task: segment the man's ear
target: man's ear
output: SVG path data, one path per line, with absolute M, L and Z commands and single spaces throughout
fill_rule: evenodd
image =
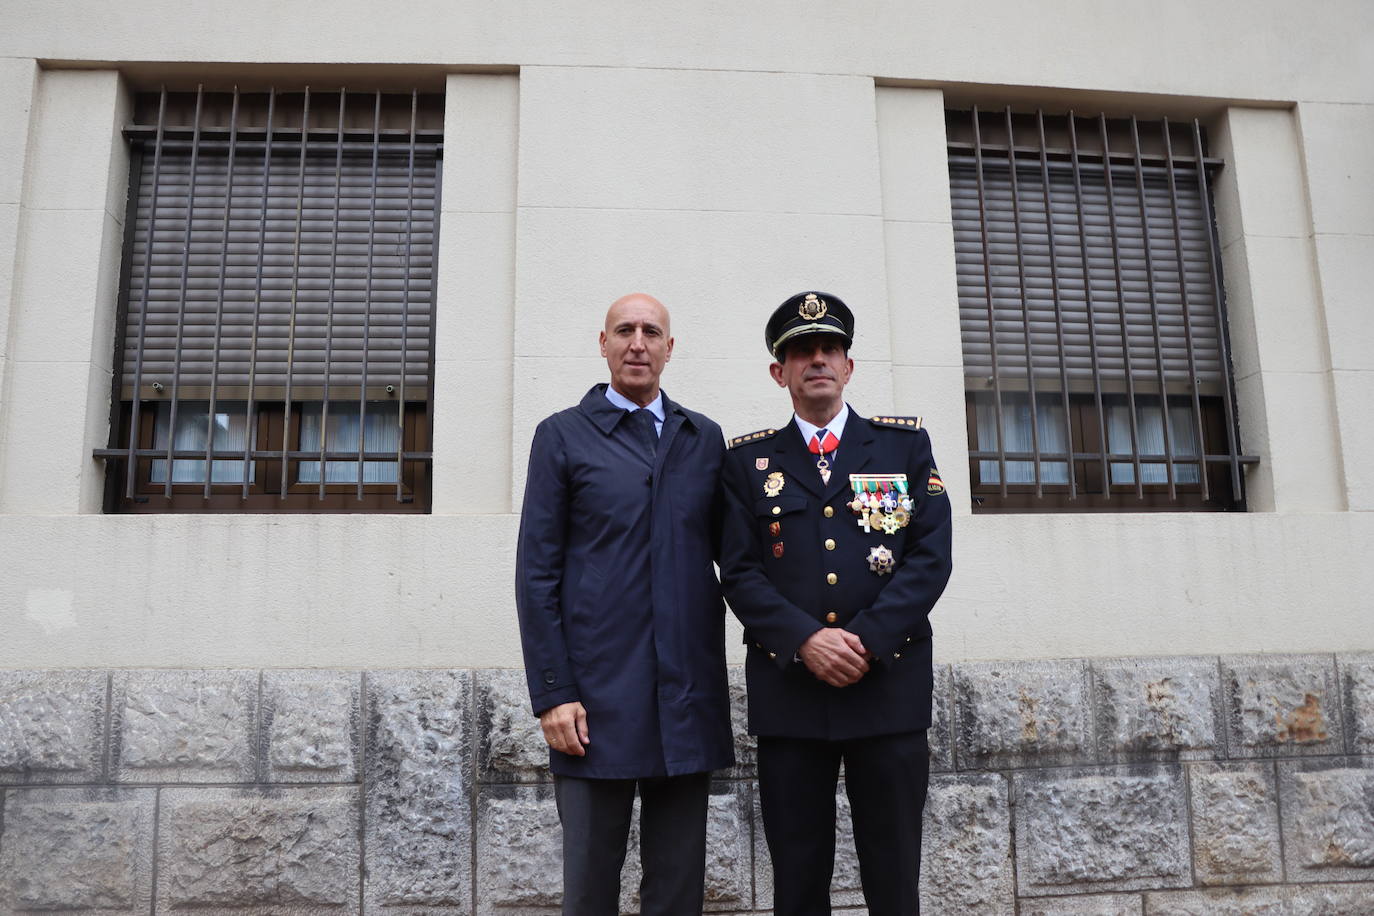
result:
M 770 375 L 779 387 L 786 387 L 786 383 L 783 377 L 783 367 L 781 363 L 775 361 L 774 363 L 770 364 L 769 369 Z
M 605 331 L 603 329 L 599 334 L 599 339 L 600 355 L 604 358 L 607 356 L 606 347 L 607 336 Z

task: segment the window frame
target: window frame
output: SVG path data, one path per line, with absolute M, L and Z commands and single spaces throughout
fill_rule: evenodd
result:
M 1200 123 L 1151 122 L 1163 132 L 1147 156 L 1136 118 L 1108 120 L 1104 114 L 1090 120 L 1100 135 L 1081 149 L 1073 111 L 1052 120 L 1042 111 L 1015 115 L 1010 107 L 994 112 L 946 110 L 947 152 L 956 232 L 982 233 L 977 268 L 983 279 L 978 297 L 960 296 L 971 492 L 974 512 L 1245 510 L 1243 469 L 1259 458 L 1241 454 L 1217 229 L 1209 174 L 1223 164 L 1206 157 Z M 1067 454 L 1046 452 L 1040 441 L 1040 411 L 1034 409 L 1028 425 L 1034 446 L 1023 454 L 1008 450 L 1004 408 L 1019 395 L 1069 408 L 1072 461 L 1068 484 L 1010 482 L 1006 472 L 984 481 L 981 461 L 1066 462 Z M 1177 176 L 1191 172 L 1202 214 L 1215 320 L 1215 341 L 1191 325 L 1184 253 L 1200 261 L 1196 242 L 1185 249 Z M 1176 403 L 1180 395 L 1187 397 L 1196 435 L 1201 434 L 1201 456 L 1178 453 L 1167 433 L 1162 454 L 1143 452 L 1136 424 L 1142 404 Z M 1174 250 L 1173 297 L 1179 297 L 1187 362 L 1180 381 L 1176 365 L 1166 372 L 1166 337 L 1159 316 L 1171 300 L 1156 291 L 1157 277 L 1171 278 L 1151 260 L 1152 251 L 1167 242 Z M 1052 191 L 1050 159 L 1057 158 L 1058 181 L 1071 169 L 1078 252 L 1056 262 L 1062 191 Z M 1123 457 L 1107 445 L 1107 400 L 1119 388 L 1132 412 L 1130 453 Z M 1043 338 L 1032 348 L 1031 320 L 1045 318 L 1045 266 L 1026 257 L 1034 244 L 1042 262 L 1047 248 L 1057 369 L 1045 363 Z M 1139 330 L 1141 305 L 1127 306 L 1122 250 L 1143 263 L 1151 330 Z M 1080 365 L 1071 373 L 1065 343 L 1066 313 L 1085 323 L 1091 343 L 1091 376 Z M 1146 191 L 1146 170 L 1162 170 L 1168 179 L 1169 239 L 1151 235 L 1159 215 Z M 1090 229 L 1083 178 L 1089 165 L 1104 176 L 1095 192 L 1105 198 L 1109 237 Z M 1015 275 L 995 269 L 990 238 L 993 223 L 1013 226 Z M 1111 483 L 1108 468 L 1124 461 L 1141 468 L 1162 463 L 1173 467 L 1165 484 L 1147 483 L 1138 472 L 1131 483 Z M 1094 293 L 1102 268 L 1089 267 L 1089 248 L 1101 249 L 1109 241 L 1114 266 L 1115 298 Z M 1098 361 L 1097 340 L 1105 311 L 1115 312 L 1111 333 L 1123 367 L 1103 372 Z M 980 442 L 976 403 L 990 394 L 996 407 L 996 442 Z M 1216 380 L 1204 382 L 1193 352 L 1211 340 L 1220 369 Z M 1134 202 L 1134 250 L 1122 243 L 1115 209 Z M 977 214 L 972 224 L 961 213 L 970 168 L 977 178 Z M 1025 339 L 1012 346 L 1008 367 L 999 366 L 998 347 L 1010 330 Z M 1131 354 L 1144 340 L 1152 354 L 1148 372 L 1132 366 Z M 1011 200 L 996 200 L 984 187 L 988 174 L 998 175 Z M 970 334 L 985 345 L 975 365 L 991 374 L 969 370 Z M 1136 185 L 1128 192 L 1115 189 L 1113 174 L 1127 168 Z M 1178 480 L 1176 469 L 1189 466 L 1204 468 L 1194 484 Z M 988 325 L 970 333 L 967 316 L 968 311 L 986 312 Z M 1044 185 L 1018 194 L 1018 177 L 1029 172 Z M 1187 155 L 1175 154 L 1175 134 L 1185 132 L 1191 145 Z M 1037 310 L 1032 311 L 1029 278 L 1037 266 Z M 1124 152 L 1111 144 L 1111 136 L 1126 137 L 1131 148 Z M 956 244 L 961 275 L 972 261 Z M 1020 298 L 1019 313 L 999 300 Z M 1047 143 L 1047 123 L 1061 143 Z M 996 134 L 996 141 L 984 143 L 983 130 Z M 998 264 L 1011 256 L 1002 249 Z
M 108 447 L 92 451 L 106 466 L 103 508 L 106 513 L 293 513 L 377 512 L 410 514 L 431 512 L 436 290 L 443 176 L 443 96 L 408 92 L 409 128 L 381 130 L 383 91 L 350 93 L 346 88 L 315 94 L 338 100 L 338 119 L 319 125 L 308 121 L 309 91 L 266 91 L 272 105 L 285 96 L 303 96 L 308 111 L 297 124 L 268 129 L 266 146 L 259 138 L 256 162 L 280 156 L 272 141 L 289 144 L 302 161 L 322 150 L 343 157 L 344 137 L 355 138 L 361 130 L 343 119 L 348 100 L 375 100 L 375 114 L 370 130 L 374 182 L 381 134 L 389 133 L 394 144 L 408 144 L 412 177 L 418 151 L 434 159 L 429 260 L 419 262 L 430 278 L 427 295 L 410 293 L 415 262 L 407 239 L 403 282 L 406 288 L 404 314 L 418 308 L 428 312 L 424 384 L 406 381 L 403 368 L 399 384 L 369 381 L 365 367 L 356 398 L 329 396 L 330 361 L 326 356 L 323 382 L 292 393 L 289 380 L 285 396 L 268 388 L 255 396 L 250 384 L 247 405 L 254 438 L 247 449 L 186 451 L 154 446 L 156 404 L 171 393 L 154 384 L 153 398 L 137 390 L 127 394 L 124 373 L 136 252 L 142 174 L 157 142 L 177 129 L 199 142 L 201 103 L 208 93 L 203 85 L 195 88 L 196 126 L 175 129 L 165 125 L 168 87 L 153 94 L 159 99 L 155 142 L 145 139 L 150 129 L 135 122 L 124 131 L 129 143 L 130 177 L 121 260 L 121 279 L 116 314 Z M 399 401 L 403 422 L 400 447 L 395 452 L 300 450 L 301 419 L 306 404 L 324 400 L 345 410 L 366 400 L 369 414 L 384 387 L 384 397 Z M 215 482 L 211 470 L 195 483 L 151 479 L 153 460 L 246 460 L 257 464 L 249 482 Z M 299 482 L 299 463 L 326 461 L 389 461 L 398 464 L 395 482 Z M 241 93 L 234 87 L 231 124 L 218 130 L 227 136 L 232 161 Z M 221 395 L 223 384 L 211 387 L 207 418 L 217 399 L 224 402 L 245 400 Z M 413 179 L 404 212 L 413 214 L 418 191 Z M 368 325 L 363 330 L 363 340 L 389 339 Z M 337 247 L 329 274 L 331 296 L 339 258 Z M 208 400 L 205 396 L 186 395 L 176 399 L 179 404 Z M 286 490 L 280 486 L 283 453 L 288 464 Z M 417 120 L 423 100 L 430 124 L 422 127 Z M 226 254 L 230 245 L 226 232 L 217 245 Z M 419 348 L 413 345 L 402 362 L 412 362 Z M 147 239 L 145 257 L 152 258 L 152 238 Z M 166 477 L 175 476 L 174 465 L 168 465 Z M 289 416 L 289 436 L 282 435 Z M 292 269 L 300 277 L 300 261 Z

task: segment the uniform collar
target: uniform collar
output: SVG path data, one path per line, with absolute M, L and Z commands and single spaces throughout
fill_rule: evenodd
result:
M 841 409 L 829 423 L 821 427 L 815 426 L 794 413 L 794 420 L 801 433 L 804 442 L 809 443 L 820 429 L 825 429 L 839 440 L 843 439 L 843 431 L 850 412 L 849 406 L 845 402 Z

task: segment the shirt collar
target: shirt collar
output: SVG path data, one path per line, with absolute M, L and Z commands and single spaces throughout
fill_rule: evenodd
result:
M 638 405 L 618 392 L 608 384 L 605 390 L 605 397 L 611 404 L 628 411 L 634 411 L 642 408 Z M 663 394 L 660 389 L 653 402 L 643 407 L 652 413 L 659 424 L 663 423 L 666 418 Z
M 850 412 L 847 403 L 842 405 L 841 409 L 826 425 L 819 427 L 814 425 L 794 414 L 794 420 L 802 434 L 804 442 L 809 443 L 816 434 L 818 430 L 823 428 L 835 436 L 837 440 L 842 439 L 844 427 Z

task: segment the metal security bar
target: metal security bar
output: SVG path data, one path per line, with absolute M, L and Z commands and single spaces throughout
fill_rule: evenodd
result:
M 94 453 L 107 461 L 107 511 L 427 511 L 431 435 L 433 284 L 442 155 L 442 97 L 372 92 L 210 93 L 200 87 L 193 93 L 162 92 L 136 100 L 136 123 L 127 129 L 133 156 L 109 446 Z
M 1259 460 L 1240 453 L 1226 329 L 1220 261 L 1210 201 L 1209 174 L 1223 163 L 1205 157 L 1201 126 L 1116 119 L 973 110 L 946 113 L 962 332 L 970 415 L 971 471 L 986 508 L 1243 508 L 1242 466 Z

